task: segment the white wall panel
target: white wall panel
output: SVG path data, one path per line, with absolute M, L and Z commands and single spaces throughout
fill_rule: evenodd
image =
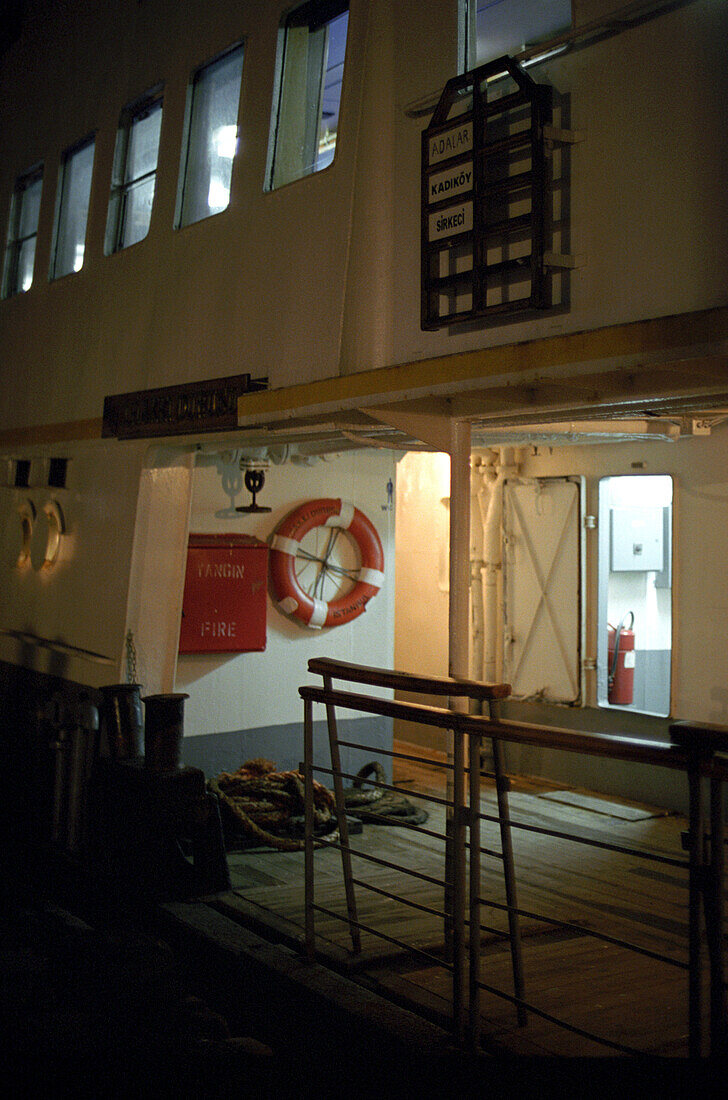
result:
M 185 732 L 190 735 L 281 725 L 302 720 L 302 703 L 297 693 L 300 684 L 321 682 L 307 674 L 308 659 L 323 656 L 381 667 L 391 667 L 393 658 L 395 570 L 394 553 L 394 511 L 388 509 L 387 482 L 394 479 L 394 460 L 390 452 L 363 452 L 342 454 L 311 466 L 288 464 L 270 467 L 257 503 L 272 507 L 272 513 L 237 515 L 235 519 L 221 518 L 215 514 L 231 506 L 215 467 L 198 468 L 195 474 L 190 530 L 195 533 L 246 533 L 266 541 L 288 512 L 308 500 L 323 497 L 340 497 L 353 503 L 367 515 L 381 536 L 385 560 L 385 583 L 360 617 L 341 627 L 313 630 L 279 612 L 269 592 L 267 615 L 267 644 L 265 652 L 234 655 L 179 655 L 176 688 L 191 695 L 186 707 Z M 245 488 L 236 499 L 236 505 L 251 501 Z

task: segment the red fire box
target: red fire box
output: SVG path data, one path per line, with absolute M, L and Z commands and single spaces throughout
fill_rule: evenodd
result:
M 190 534 L 189 539 L 179 649 L 180 653 L 232 652 L 261 651 L 266 649 L 267 544 L 252 536 L 235 534 Z

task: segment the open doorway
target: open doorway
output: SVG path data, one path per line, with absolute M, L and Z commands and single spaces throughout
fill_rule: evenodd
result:
M 634 475 L 602 478 L 599 484 L 598 651 L 598 705 L 606 707 L 616 707 L 662 716 L 670 714 L 672 634 L 672 519 L 673 479 L 666 475 Z
M 519 461 L 502 480 L 502 511 L 496 516 L 499 535 L 495 562 L 497 614 L 489 620 L 497 656 L 495 673 L 486 676 L 480 663 L 471 666 L 474 678 L 502 678 L 513 685 L 513 701 L 630 711 L 638 715 L 667 717 L 671 712 L 673 479 L 670 475 L 600 475 L 605 468 L 627 468 L 634 452 L 572 447 L 544 454 L 521 452 Z M 442 673 L 447 667 L 447 593 L 441 565 L 447 550 L 447 456 L 411 452 L 398 464 L 397 581 L 396 659 L 399 667 Z M 478 632 L 483 635 L 483 618 L 474 602 L 484 584 L 484 550 L 477 537 L 482 526 L 476 478 L 471 529 L 471 600 L 474 608 L 471 653 L 478 654 Z M 609 690 L 610 656 L 613 662 L 616 650 L 617 685 Z M 619 645 L 609 646 L 608 623 L 619 632 Z M 496 465 L 485 470 L 495 477 Z M 585 513 L 598 511 L 598 520 Z

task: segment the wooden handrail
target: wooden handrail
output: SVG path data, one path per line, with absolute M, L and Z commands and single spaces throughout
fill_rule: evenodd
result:
M 728 762 L 712 758 L 712 753 L 728 743 L 728 728 L 704 723 L 681 722 L 670 726 L 673 742 L 660 742 L 617 735 L 532 724 L 459 713 L 441 707 L 376 697 L 324 687 L 304 686 L 298 689 L 301 698 L 324 704 L 333 705 L 465 733 L 475 733 L 500 740 L 681 770 L 688 768 L 693 738 L 701 741 L 701 773 L 726 781 L 728 777 Z M 510 688 L 505 684 L 488 685 L 472 681 L 461 682 L 445 678 L 435 679 L 415 674 L 383 670 L 321 658 L 309 660 L 309 670 L 316 673 L 384 687 L 392 687 L 431 694 L 450 694 L 448 687 L 465 687 L 463 694 L 470 698 L 505 698 Z M 425 685 L 438 684 L 438 692 L 433 692 L 429 686 L 413 687 L 416 682 Z M 486 693 L 494 688 L 492 696 Z
M 445 729 L 454 729 L 456 725 L 456 712 L 443 708 L 422 704 L 407 702 L 312 686 L 301 686 L 298 691 L 302 699 L 324 704 L 328 704 L 393 718 L 401 718 L 418 723 Z
M 460 713 L 439 707 L 311 686 L 299 687 L 300 697 L 314 702 L 396 718 L 400 718 L 462 733 L 477 733 L 485 737 L 561 750 L 683 770 L 688 766 L 688 755 L 685 750 L 667 742 L 655 742 L 602 733 L 582 732 L 556 727 L 547 727 Z
M 696 751 L 701 755 L 709 756 L 716 752 L 728 752 L 728 726 L 711 723 L 688 721 L 683 720 L 670 725 L 669 729 L 672 742 L 690 752 Z
M 445 677 L 435 677 L 395 670 L 388 670 L 339 661 L 328 658 L 309 659 L 308 668 L 310 672 L 336 679 L 422 694 L 456 697 L 465 697 L 477 700 L 498 700 L 507 698 L 511 692 L 511 685 L 503 683 L 485 683 L 478 681 Z
M 504 719 L 492 720 L 478 716 L 463 715 L 458 718 L 458 728 L 464 733 L 474 732 L 516 743 L 536 745 L 543 747 L 645 764 L 662 766 L 684 770 L 687 765 L 687 754 L 680 748 L 668 742 L 658 742 L 590 731 L 584 732 L 564 728 L 522 723 Z

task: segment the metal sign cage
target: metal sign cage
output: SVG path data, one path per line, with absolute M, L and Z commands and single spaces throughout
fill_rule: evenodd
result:
M 421 206 L 421 328 L 429 330 L 486 317 L 547 308 L 551 305 L 550 275 L 544 262 L 549 230 L 547 204 L 548 178 L 544 131 L 552 116 L 552 88 L 535 83 L 513 60 L 505 56 L 448 81 L 422 139 Z

